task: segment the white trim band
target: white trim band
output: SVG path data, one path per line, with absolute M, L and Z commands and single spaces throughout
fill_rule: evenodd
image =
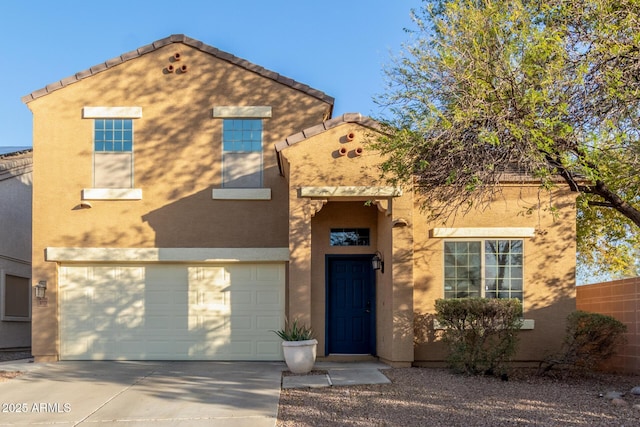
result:
M 213 117 L 216 118 L 272 118 L 272 107 L 268 106 L 219 106 L 217 107 L 213 107 Z
M 87 188 L 82 190 L 82 200 L 142 200 L 142 189 L 138 188 Z
M 68 262 L 185 262 L 281 262 L 289 261 L 289 248 L 93 248 L 71 247 L 46 247 L 45 252 L 45 261 Z
M 432 237 L 437 238 L 497 238 L 518 237 L 522 238 L 527 237 L 534 237 L 535 233 L 535 228 L 525 227 L 497 227 L 475 228 L 469 227 L 471 228 L 434 228 L 431 233 Z
M 271 200 L 271 188 L 260 188 L 252 189 L 246 188 L 248 189 L 212 189 L 212 199 L 217 200 Z
M 378 198 L 397 197 L 402 196 L 402 191 L 400 187 L 384 186 L 328 186 L 324 187 L 301 187 L 299 193 L 301 197 L 320 197 L 324 198 L 333 197 L 367 197 Z
M 83 109 L 83 118 L 142 118 L 142 107 L 129 107 L 125 106 L 117 107 L 93 107 L 85 106 Z

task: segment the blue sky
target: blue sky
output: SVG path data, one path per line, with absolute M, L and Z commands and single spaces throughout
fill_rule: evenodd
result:
M 6 51 L 0 61 L 4 69 L 0 84 L 0 146 L 32 146 L 32 116 L 22 97 L 49 84 L 117 56 L 173 34 L 183 34 L 320 90 L 335 98 L 334 116 L 347 112 L 358 112 L 376 117 L 380 112 L 371 98 L 384 91 L 384 67 L 410 38 L 403 28 L 413 28 L 410 16 L 410 9 L 420 7 L 421 0 L 328 0 L 320 1 L 298 0 L 115 0 L 94 3 L 72 0 L 43 0 L 27 1 L 5 0 L 0 5 Z

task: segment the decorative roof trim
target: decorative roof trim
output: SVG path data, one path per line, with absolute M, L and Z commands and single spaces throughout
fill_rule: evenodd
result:
M 380 123 L 366 116 L 364 116 L 359 113 L 346 113 L 342 115 L 303 130 L 286 138 L 286 139 L 275 144 L 275 150 L 278 153 L 290 146 L 329 130 L 338 126 L 349 123 L 357 123 L 361 125 L 378 131 L 383 131 Z
M 60 89 L 113 67 L 173 43 L 182 43 L 235 65 L 314 97 L 333 106 L 334 98 L 320 91 L 303 84 L 223 51 L 181 34 L 175 34 L 121 55 L 79 72 L 74 75 L 48 85 L 21 98 L 22 102 L 26 104 L 36 99 L 44 96 L 56 90 Z

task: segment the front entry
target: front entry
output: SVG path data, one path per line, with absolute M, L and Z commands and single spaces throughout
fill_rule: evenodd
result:
M 327 256 L 327 354 L 375 354 L 375 275 L 371 265 L 371 256 L 337 256 Z

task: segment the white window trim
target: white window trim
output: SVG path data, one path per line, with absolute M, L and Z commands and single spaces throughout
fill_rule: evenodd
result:
M 481 271 L 480 282 L 481 280 L 480 290 L 481 298 L 486 298 L 485 293 L 485 253 L 484 242 L 487 240 L 522 240 L 523 244 L 522 276 L 522 307 L 524 312 L 525 300 L 524 294 L 525 286 L 525 278 L 526 262 L 525 243 L 524 239 L 518 238 L 494 237 L 480 238 L 448 239 L 443 240 L 441 248 L 443 256 L 442 265 L 442 276 L 443 280 L 442 293 L 442 298 L 445 298 L 444 279 L 445 281 L 445 271 L 444 246 L 446 242 L 469 242 L 474 241 L 481 242 L 481 251 L 480 255 L 481 265 Z
M 103 106 L 85 106 L 83 109 L 83 118 L 89 119 L 112 118 L 129 118 L 133 119 L 142 117 L 142 107 L 130 106 L 107 107 Z
M 82 190 L 82 200 L 142 200 L 142 188 L 86 188 Z
M 130 262 L 134 260 L 138 262 L 223 262 L 227 263 L 252 262 L 282 262 L 289 261 L 289 247 L 263 248 L 94 248 L 72 247 L 46 247 L 45 252 L 45 260 L 59 262 Z
M 215 200 L 271 200 L 271 188 L 224 188 L 220 189 L 212 189 L 212 199 Z
M 4 321 L 19 322 L 31 322 L 32 318 L 32 309 L 31 278 L 19 274 L 15 274 L 9 271 L 9 272 L 3 269 L 0 269 L 0 320 Z M 5 315 L 5 305 L 6 275 L 11 275 L 29 280 L 30 296 L 28 299 L 28 310 L 29 314 L 27 317 L 13 316 L 9 316 Z
M 492 239 L 515 238 L 530 238 L 535 236 L 535 228 L 531 227 L 486 227 L 480 228 L 466 227 L 464 228 L 434 228 L 431 233 L 433 238 L 483 238 Z
M 272 106 L 217 106 L 213 108 L 213 118 L 272 118 Z
M 134 106 L 118 106 L 114 107 L 100 106 L 84 106 L 82 110 L 82 117 L 86 119 L 108 119 L 112 118 L 131 119 L 142 118 L 142 107 Z M 82 190 L 82 200 L 142 200 L 142 190 L 138 188 L 124 188 L 120 189 L 106 188 L 86 188 Z M 131 151 L 132 159 L 132 165 L 134 164 L 133 155 Z

